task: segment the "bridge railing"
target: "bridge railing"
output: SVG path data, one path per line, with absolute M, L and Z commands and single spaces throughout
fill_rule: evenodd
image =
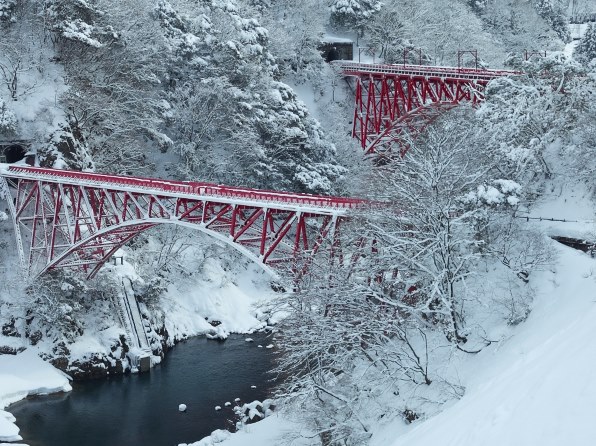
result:
M 233 187 L 208 183 L 164 180 L 113 175 L 43 168 L 10 165 L 5 171 L 10 175 L 33 180 L 42 180 L 59 183 L 66 182 L 73 184 L 99 188 L 116 188 L 145 193 L 159 191 L 174 195 L 178 194 L 227 198 L 234 200 L 256 201 L 278 203 L 300 206 L 333 209 L 348 209 L 365 206 L 366 200 L 350 198 L 322 196 L 284 192 Z

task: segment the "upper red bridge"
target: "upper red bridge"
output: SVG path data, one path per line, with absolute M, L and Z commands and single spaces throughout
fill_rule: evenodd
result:
M 36 276 L 56 267 L 82 267 L 92 278 L 107 260 L 121 247 L 136 235 L 159 224 L 176 224 L 196 229 L 230 245 L 267 269 L 273 268 L 304 269 L 324 244 L 332 256 L 334 249 L 339 251 L 338 228 L 340 220 L 350 209 L 365 205 L 364 200 L 239 188 L 206 183 L 159 180 L 12 165 L 0 164 L 0 194 L 7 202 L 14 221 L 21 263 L 29 275 Z
M 355 93 L 355 103 L 352 136 L 360 141 L 361 146 L 366 154 L 376 153 L 382 155 L 392 152 L 392 146 L 399 146 L 402 156 L 406 147 L 401 138 L 404 131 L 414 135 L 419 133 L 431 122 L 443 112 L 463 103 L 475 104 L 484 99 L 485 88 L 489 81 L 498 77 L 522 74 L 515 71 L 412 65 L 399 65 L 367 64 L 348 61 L 336 61 L 332 64 L 339 68 L 345 76 L 356 78 Z

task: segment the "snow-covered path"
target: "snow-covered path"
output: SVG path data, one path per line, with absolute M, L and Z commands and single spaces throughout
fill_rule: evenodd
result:
M 488 446 L 521 445 L 559 446 L 564 444 L 578 446 L 594 444 L 596 436 L 595 410 L 596 396 L 596 382 L 594 375 L 596 358 L 596 261 L 588 256 L 570 248 L 553 245 L 560 254 L 555 271 L 547 272 L 534 284 L 538 289 L 536 305 L 527 322 L 519 326 L 511 338 L 495 351 L 486 351 L 470 362 L 470 369 L 462 371 L 462 377 L 467 385 L 466 395 L 437 416 L 414 427 L 396 440 L 395 429 L 384 429 L 385 434 L 374 437 L 374 446 L 424 446 L 434 444 L 445 446 Z

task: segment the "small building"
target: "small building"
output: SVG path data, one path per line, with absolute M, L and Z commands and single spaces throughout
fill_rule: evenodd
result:
M 318 48 L 323 58 L 326 62 L 330 62 L 334 60 L 353 60 L 353 52 L 354 42 L 350 39 L 331 36 L 325 36 L 321 41 L 321 43 Z

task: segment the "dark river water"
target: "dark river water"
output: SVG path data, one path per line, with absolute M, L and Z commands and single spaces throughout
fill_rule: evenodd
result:
M 196 442 L 216 429 L 225 429 L 234 423 L 234 415 L 231 409 L 235 398 L 241 398 L 242 402 L 265 399 L 272 384 L 268 372 L 272 365 L 272 352 L 264 347 L 272 341 L 263 334 L 253 334 L 254 343 L 245 342 L 246 336 L 234 335 L 224 342 L 194 338 L 179 344 L 167 354 L 165 361 L 145 374 L 115 377 L 105 380 L 74 383 L 72 393 L 29 398 L 7 408 L 15 416 L 24 442 L 32 446 L 162 446 Z M 177 410 L 180 403 L 187 404 L 187 412 L 182 413 Z M 232 402 L 231 408 L 223 406 L 226 401 Z M 222 411 L 215 411 L 215 406 L 222 406 Z

